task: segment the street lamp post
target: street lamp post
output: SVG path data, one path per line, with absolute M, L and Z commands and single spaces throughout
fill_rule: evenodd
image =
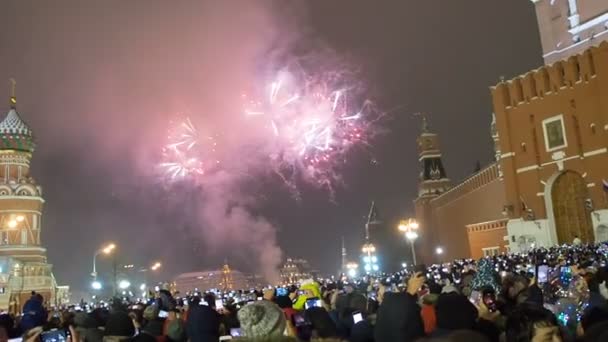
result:
M 368 273 L 375 272 L 379 271 L 378 260 L 375 254 L 377 248 L 370 242 L 363 245 L 362 251 L 364 254 L 363 260 L 364 262 L 364 270 Z
M 399 231 L 405 232 L 405 236 L 409 241 L 411 246 L 412 260 L 414 265 L 418 264 L 416 258 L 415 246 L 414 242 L 419 236 L 417 231 L 419 227 L 418 222 L 414 219 L 409 219 L 409 220 L 401 222 L 398 227 Z
M 358 264 L 353 262 L 349 262 L 351 263 L 346 264 L 347 272 L 348 276 L 352 278 L 354 278 L 357 276 L 357 272 Z
M 116 248 L 115 244 L 112 243 L 96 251 L 93 257 L 93 270 L 91 274 L 95 281 L 97 280 L 96 261 L 97 256 L 100 254 L 109 254 Z

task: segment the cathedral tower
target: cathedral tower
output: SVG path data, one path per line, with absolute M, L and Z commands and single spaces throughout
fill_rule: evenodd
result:
M 439 231 L 433 216 L 433 211 L 431 207 L 431 200 L 442 194 L 450 188 L 450 179 L 448 178 L 443 165 L 438 136 L 430 131 L 428 122 L 426 116 L 422 114 L 422 126 L 421 133 L 417 140 L 419 157 L 421 167 L 419 179 L 419 185 L 418 196 L 415 201 L 416 218 L 419 224 L 420 238 L 420 242 L 416 243 L 421 247 L 416 248 L 418 259 L 426 263 L 435 262 L 434 252 L 437 245 Z
M 46 302 L 51 303 L 55 300 L 56 284 L 46 257 L 46 250 L 41 244 L 40 235 L 43 204 L 42 189 L 30 175 L 30 164 L 35 145 L 32 130 L 21 118 L 18 113 L 13 80 L 13 89 L 11 93 L 9 111 L 0 123 L 0 289 L 0 309 L 5 310 L 9 309 L 13 312 L 19 312 L 25 300 L 29 299 L 32 290 L 42 294 Z

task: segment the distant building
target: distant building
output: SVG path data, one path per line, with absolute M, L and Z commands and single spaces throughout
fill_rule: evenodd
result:
M 450 182 L 443 167 L 437 136 L 425 125 L 419 138 L 419 158 L 422 167 L 418 197 L 415 201 L 416 213 L 420 226 L 421 248 L 417 249 L 427 262 L 439 261 L 439 256 L 433 254 L 435 247 L 444 246 L 444 259 L 488 256 L 507 251 L 520 252 L 535 247 L 544 247 L 573 242 L 575 235 L 585 242 L 608 241 L 608 104 L 605 100 L 608 92 L 608 1 L 548 0 L 531 0 L 535 5 L 546 65 L 509 80 L 502 80 L 491 89 L 495 115 L 492 119 L 491 129 L 496 161 L 456 185 Z
M 297 259 L 287 258 L 286 261 L 281 268 L 280 271 L 281 280 L 283 284 L 295 284 L 300 282 L 301 280 L 313 278 L 318 276 L 318 271 L 312 269 L 309 264 L 307 260 L 303 259 Z
M 177 276 L 173 283 L 173 289 L 183 294 L 188 292 L 192 292 L 196 290 L 201 291 L 205 291 L 213 289 L 217 289 L 225 291 L 247 289 L 251 288 L 257 284 L 251 284 L 251 276 L 250 276 L 239 271 L 233 270 L 226 264 L 221 268 L 223 269 L 206 271 L 184 273 Z

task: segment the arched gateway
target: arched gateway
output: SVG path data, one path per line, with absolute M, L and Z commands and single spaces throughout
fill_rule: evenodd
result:
M 576 235 L 584 242 L 588 243 L 595 241 L 590 213 L 585 206 L 585 202 L 589 197 L 587 187 L 581 175 L 573 171 L 566 171 L 558 176 L 553 183 L 551 190 L 551 198 L 556 231 L 559 244 L 572 243 Z

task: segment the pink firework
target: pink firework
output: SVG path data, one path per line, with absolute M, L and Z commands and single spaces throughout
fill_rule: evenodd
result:
M 344 162 L 347 152 L 354 146 L 367 144 L 375 113 L 369 101 L 359 101 L 363 103 L 355 110 L 350 106 L 349 99 L 350 92 L 355 93 L 355 89 L 344 86 L 332 87 L 336 82 L 335 77 L 311 77 L 303 74 L 299 76 L 283 71 L 267 86 L 267 94 L 264 100 L 249 101 L 245 113 L 251 117 L 260 117 L 274 137 L 271 142 L 270 154 L 274 170 L 293 187 L 296 174 L 301 175 L 304 179 L 331 189 L 333 183 L 340 180 L 337 167 Z
M 195 127 L 187 116 L 184 120 L 170 125 L 168 140 L 162 151 L 163 161 L 159 165 L 164 177 L 171 181 L 189 178 L 196 178 L 205 174 L 213 167 L 219 163 L 214 157 L 216 149 L 217 143 L 213 137 L 200 137 Z

